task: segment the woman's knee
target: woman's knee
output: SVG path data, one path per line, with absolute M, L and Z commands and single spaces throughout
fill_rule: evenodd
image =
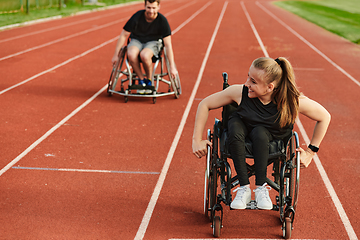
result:
M 247 135 L 247 130 L 245 126 L 241 120 L 240 119 L 232 118 L 230 118 L 228 124 L 228 137 L 230 142 L 235 141 L 241 141 L 245 142 L 245 139 Z
M 264 127 L 261 126 L 253 128 L 249 135 L 250 138 L 252 142 L 262 142 L 267 143 L 271 141 L 272 140 L 272 136 L 268 130 Z

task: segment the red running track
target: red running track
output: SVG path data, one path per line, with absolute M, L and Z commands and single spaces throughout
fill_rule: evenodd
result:
M 155 105 L 148 99 L 131 99 L 126 104 L 121 96 L 107 97 L 105 88 L 111 69 L 111 59 L 117 38 L 126 20 L 137 10 L 143 8 L 143 2 L 112 9 L 75 16 L 0 32 L 0 97 L 1 123 L 0 198 L 1 210 L 0 239 L 203 239 L 213 237 L 208 220 L 203 215 L 203 181 L 205 162 L 194 157 L 191 152 L 191 139 L 194 119 L 197 105 L 202 98 L 222 88 L 221 72 L 227 72 L 231 83 L 243 83 L 252 60 L 263 55 L 288 57 L 294 66 L 298 84 L 304 94 L 324 105 L 332 115 L 332 122 L 315 161 L 306 169 L 302 169 L 299 202 L 292 235 L 293 239 L 357 239 L 360 234 L 359 193 L 359 157 L 360 113 L 356 99 L 360 92 L 359 47 L 272 5 L 270 1 L 234 0 L 193 1 L 189 0 L 168 0 L 161 3 L 161 11 L 168 19 L 173 31 L 173 43 L 176 61 L 182 82 L 183 92 L 179 100 L 172 97 L 159 98 Z M 279 213 L 271 211 L 230 211 L 226 207 L 221 238 L 232 239 L 258 238 L 272 239 L 281 237 Z M 311 135 L 314 124 L 310 119 L 300 118 L 301 124 L 296 125 L 303 147 Z M 207 125 L 210 129 L 215 117 L 220 118 L 220 111 L 212 111 Z

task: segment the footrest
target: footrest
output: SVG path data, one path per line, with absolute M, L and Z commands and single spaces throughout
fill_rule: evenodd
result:
M 155 89 L 155 87 L 153 86 L 145 86 L 145 87 L 141 85 L 132 85 L 127 88 L 130 90 L 135 90 L 133 89 L 138 90 L 149 90 L 154 91 Z
M 257 206 L 256 202 L 255 200 L 251 200 L 247 205 L 245 209 L 254 210 L 258 209 Z M 278 206 L 273 204 L 273 208 L 271 210 L 279 211 L 277 210 L 279 210 Z M 229 210 L 237 210 L 235 209 L 229 208 L 231 209 Z M 259 210 L 261 210 L 260 208 Z
M 247 204 L 246 209 L 253 209 L 251 210 L 257 209 L 256 202 L 255 200 L 252 200 Z

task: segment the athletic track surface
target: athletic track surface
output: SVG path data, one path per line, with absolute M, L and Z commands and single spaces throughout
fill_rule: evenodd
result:
M 203 214 L 203 192 L 205 160 L 196 159 L 191 153 L 191 140 L 196 109 L 199 101 L 210 94 L 222 89 L 222 72 L 228 72 L 230 84 L 245 82 L 249 66 L 254 59 L 261 56 L 287 57 L 293 64 L 301 92 L 324 105 L 332 115 L 331 124 L 317 156 L 309 168 L 301 170 L 300 196 L 292 235 L 293 239 L 357 239 L 360 234 L 359 186 L 360 167 L 359 163 L 360 109 L 357 104 L 360 92 L 360 47 L 353 44 L 274 6 L 268 0 L 163 0 L 160 11 L 168 18 L 173 31 L 173 46 L 183 89 L 180 100 L 171 96 L 159 98 L 154 105 L 150 99 L 130 98 L 126 104 L 122 96 L 107 97 L 106 86 L 111 69 L 111 61 L 117 38 L 126 20 L 137 10 L 143 8 L 143 2 L 98 12 L 89 13 L 0 32 L 0 120 L 1 142 L 0 203 L 0 239 L 198 239 L 213 238 L 210 224 Z M 267 239 L 281 238 L 279 212 L 254 210 L 232 211 L 225 207 L 221 238 L 232 239 L 258 238 Z M 306 147 L 314 125 L 313 121 L 301 117 L 296 126 L 302 146 Z M 211 111 L 207 127 L 211 129 L 215 117 L 220 118 L 220 110 Z

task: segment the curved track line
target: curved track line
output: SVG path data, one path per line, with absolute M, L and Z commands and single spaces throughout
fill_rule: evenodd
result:
M 177 147 L 179 141 L 186 122 L 191 108 L 193 104 L 195 97 L 202 78 L 203 73 L 211 50 L 221 22 L 226 9 L 228 2 L 226 1 L 224 5 L 216 26 L 209 44 L 204 58 L 195 84 L 187 105 L 183 115 L 179 126 L 173 141 L 162 170 L 155 188 L 143 218 L 140 226 L 136 235 L 134 239 L 139 240 L 143 239 L 152 215 L 163 185 L 169 168 L 175 151 Z M 209 2 L 208 5 L 212 3 L 213 2 Z
M 75 172 L 94 173 L 111 173 L 130 174 L 141 174 L 152 175 L 156 175 L 161 174 L 158 172 L 147 172 L 133 171 L 129 171 L 109 170 L 104 170 L 84 169 L 80 169 L 60 168 L 49 168 L 33 167 L 29 167 L 15 166 L 11 168 L 13 169 L 26 170 L 31 170 L 50 171 L 70 172 Z
M 328 57 L 313 45 L 298 33 L 289 26 L 282 21 L 276 16 L 258 2 L 255 3 L 264 11 L 269 15 L 272 17 L 287 29 L 302 41 L 317 53 L 321 56 L 332 65 L 346 76 L 351 80 L 357 85 L 360 87 L 360 82 L 353 77 L 342 68 L 334 62 Z
M 322 165 L 320 160 L 316 154 L 314 157 L 314 161 L 322 179 L 330 195 L 332 200 L 343 223 L 347 233 L 350 239 L 358 239 L 353 228 L 339 199 L 332 185 L 330 180 L 327 175 L 325 170 Z M 304 139 L 307 144 L 311 143 L 310 142 L 309 138 L 300 120 L 298 119 L 297 118 L 296 122 Z M 265 56 L 269 58 L 269 56 L 263 45 L 261 47 Z M 241 7 L 242 5 L 244 11 L 248 16 L 245 6 L 243 2 L 241 2 Z M 292 29 L 285 24 L 280 21 L 282 20 L 278 20 L 279 22 L 280 23 L 288 29 Z M 277 19 L 277 17 L 271 13 L 273 18 Z M 296 33 L 301 39 L 304 39 L 302 36 Z M 312 46 L 309 42 L 308 47 L 309 46 L 314 49 L 316 47 L 311 47 Z M 305 39 L 305 43 L 308 43 Z M 256 3 L 259 5 L 258 1 Z M 253 22 L 249 22 L 250 24 Z M 259 43 L 261 46 L 260 42 Z

